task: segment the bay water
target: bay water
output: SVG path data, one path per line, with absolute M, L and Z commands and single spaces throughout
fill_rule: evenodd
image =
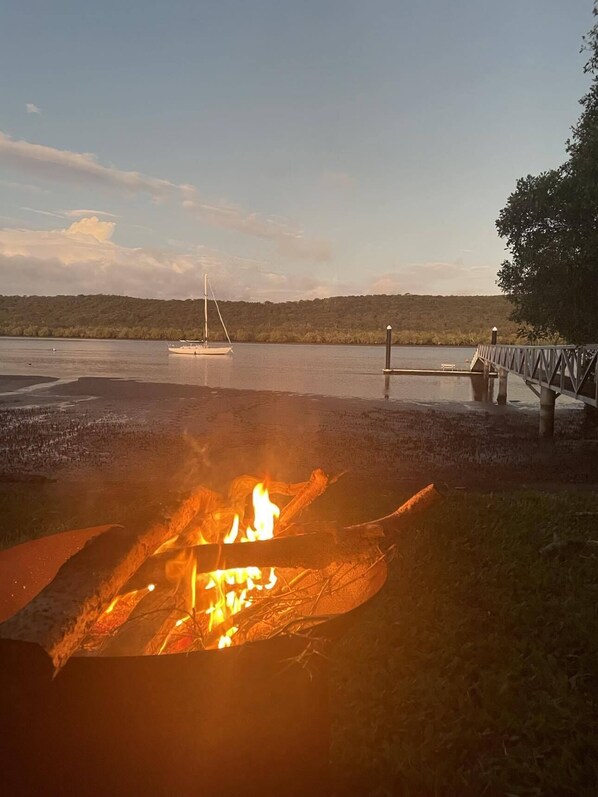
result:
M 170 354 L 165 341 L 20 338 L 0 338 L 0 374 L 37 375 L 72 379 L 86 376 L 119 378 L 146 381 L 191 384 L 215 388 L 279 391 L 330 396 L 432 402 L 440 401 L 465 402 L 474 400 L 472 379 L 468 377 L 436 376 L 392 376 L 384 380 L 385 346 L 318 345 L 235 343 L 233 355 L 207 357 Z M 452 363 L 458 369 L 467 369 L 475 351 L 474 347 L 410 346 L 392 346 L 392 367 L 399 368 L 436 369 L 443 363 Z M 512 375 L 509 380 L 509 401 L 534 405 L 537 400 L 521 379 Z

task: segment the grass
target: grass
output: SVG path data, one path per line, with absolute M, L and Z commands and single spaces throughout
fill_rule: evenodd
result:
M 0 549 L 31 539 L 71 529 L 82 528 L 109 523 L 126 524 L 139 518 L 140 514 L 153 505 L 157 515 L 169 496 L 165 491 L 148 494 L 148 485 L 129 483 L 122 485 L 101 482 L 91 486 L 55 483 L 48 481 L 34 482 L 0 482 Z
M 448 499 L 402 538 L 385 587 L 367 608 L 333 653 L 331 699 L 333 719 L 332 763 L 336 797 L 359 795 L 419 797 L 537 796 L 594 797 L 598 792 L 598 556 L 583 548 L 552 558 L 538 554 L 556 532 L 560 537 L 597 538 L 597 493 L 510 492 L 496 495 L 464 494 Z M 124 518 L 138 509 L 141 496 L 129 488 L 110 497 L 111 517 L 106 516 L 106 502 L 96 496 L 63 494 L 56 485 L 4 484 L 0 493 L 0 547 L 45 533 Z M 382 513 L 396 506 L 397 496 L 368 485 L 367 495 L 339 486 L 338 492 L 322 499 L 323 515 L 337 513 L 353 520 Z
M 596 511 L 596 495 L 521 493 L 499 495 L 464 495 L 448 500 L 440 509 L 431 511 L 417 530 L 402 540 L 386 586 L 341 643 L 333 665 L 333 766 L 338 795 L 441 795 L 596 796 L 598 783 L 598 611 L 598 556 L 581 551 L 554 558 L 540 556 L 539 549 L 551 541 L 554 530 L 561 536 L 596 537 L 596 516 L 574 514 Z

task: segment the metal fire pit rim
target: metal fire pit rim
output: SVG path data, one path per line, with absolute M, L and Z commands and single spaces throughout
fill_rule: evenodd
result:
M 387 572 L 387 564 L 383 557 L 370 566 L 375 584 L 365 597 L 346 611 L 338 613 L 311 626 L 300 634 L 282 633 L 266 639 L 251 640 L 242 644 L 219 649 L 211 649 L 156 655 L 133 655 L 107 656 L 79 653 L 74 654 L 66 666 L 87 666 L 82 662 L 94 662 L 101 661 L 106 663 L 113 662 L 135 661 L 144 662 L 155 660 L 168 660 L 173 661 L 173 657 L 183 656 L 196 658 L 200 654 L 206 662 L 206 653 L 214 659 L 218 653 L 221 662 L 225 653 L 228 661 L 243 655 L 256 656 L 266 653 L 266 647 L 271 650 L 277 647 L 295 647 L 299 650 L 314 642 L 331 643 L 342 633 L 343 628 L 352 623 L 354 618 L 380 591 L 386 582 Z M 112 528 L 114 524 L 103 524 L 97 526 L 66 530 L 21 542 L 0 551 L 0 572 L 5 557 L 25 555 L 25 559 L 35 558 L 36 549 L 40 548 L 49 553 L 56 553 L 49 548 L 51 541 L 62 543 L 76 541 L 74 549 L 68 555 L 79 549 L 90 539 Z M 51 576 L 32 594 L 27 596 L 26 604 L 48 583 L 68 556 L 60 560 Z M 0 615 L 2 612 L 2 585 L 0 581 Z M 15 613 L 11 612 L 4 619 Z

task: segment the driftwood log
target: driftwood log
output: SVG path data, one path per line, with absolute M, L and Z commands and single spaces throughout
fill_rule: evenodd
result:
M 158 522 L 143 523 L 127 529 L 116 526 L 93 538 L 61 567 L 53 580 L 28 604 L 15 615 L 0 625 L 0 638 L 37 644 L 46 651 L 56 672 L 78 648 L 96 621 L 130 578 L 150 555 L 166 540 L 181 533 L 200 510 L 205 499 L 205 492 L 202 488 L 191 495 Z

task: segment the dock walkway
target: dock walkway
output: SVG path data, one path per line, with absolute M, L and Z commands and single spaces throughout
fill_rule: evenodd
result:
M 515 374 L 523 379 L 528 386 L 540 398 L 540 427 L 539 432 L 541 437 L 553 437 L 555 400 L 561 394 L 582 402 L 589 408 L 598 408 L 598 344 L 578 346 L 569 345 L 557 346 L 522 346 L 489 344 L 480 344 L 472 361 L 472 368 L 486 375 L 491 368 L 498 370 L 499 384 L 497 402 L 505 405 L 507 397 L 507 379 L 509 373 Z
M 483 372 L 485 362 L 497 370 L 518 375 L 531 387 L 536 387 L 574 398 L 594 407 L 598 407 L 598 344 L 579 346 L 525 346 L 480 344 L 472 361 L 472 369 Z

